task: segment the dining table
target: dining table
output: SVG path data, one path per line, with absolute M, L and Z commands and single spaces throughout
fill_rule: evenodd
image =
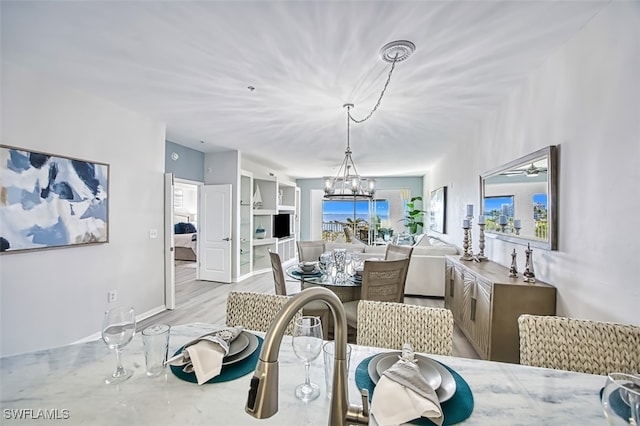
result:
M 284 269 L 287 276 L 301 282 L 301 290 L 317 286 L 324 287 L 335 293 L 343 303 L 351 301 L 360 300 L 362 281 L 356 279 L 350 270 L 339 274 L 335 269 L 328 271 L 323 271 L 318 268 L 308 273 L 301 270 L 298 264 L 291 264 Z
M 133 340 L 121 351 L 124 367 L 133 370 L 132 377 L 117 385 L 105 384 L 105 378 L 115 369 L 116 357 L 101 339 L 0 358 L 0 377 L 2 424 L 42 424 L 46 418 L 53 419 L 59 424 L 96 425 L 327 425 L 330 404 L 325 385 L 323 356 L 316 358 L 310 365 L 311 381 L 320 385 L 321 395 L 315 400 L 306 403 L 294 397 L 294 388 L 304 380 L 304 364 L 294 353 L 290 336 L 284 336 L 279 349 L 279 411 L 271 418 L 259 420 L 247 415 L 245 408 L 253 366 L 248 364 L 245 374 L 232 380 L 199 385 L 183 379 L 169 368 L 157 377 L 146 376 L 143 346 L 140 333 L 135 333 Z M 472 410 L 462 425 L 605 425 L 606 421 L 600 405 L 599 393 L 605 382 L 604 376 L 532 367 L 513 364 L 446 356 L 423 354 L 452 370 L 464 380 L 472 397 Z M 368 360 L 387 349 L 363 346 L 353 344 L 348 375 L 349 400 L 353 404 L 360 404 L 361 398 L 356 380 Z M 177 352 L 185 343 L 214 329 L 215 324 L 193 323 L 173 326 L 170 331 L 170 355 Z M 266 333 L 250 332 L 262 339 Z

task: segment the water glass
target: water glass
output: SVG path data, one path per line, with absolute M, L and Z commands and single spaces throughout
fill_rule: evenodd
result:
M 610 373 L 607 377 L 604 389 L 603 389 L 601 402 L 605 416 L 610 426 L 636 425 L 640 426 L 640 376 L 622 373 Z
M 335 341 L 328 341 L 323 346 L 323 352 L 325 373 L 326 393 L 328 398 L 331 399 L 333 382 L 334 366 Z M 349 371 L 351 351 L 351 346 L 347 344 L 346 353 L 346 361 L 347 377 Z
M 170 326 L 166 324 L 156 324 L 145 328 L 142 332 L 146 369 L 146 374 L 151 377 L 160 375 L 164 371 L 168 353 L 170 330 Z
M 343 273 L 345 272 L 346 264 L 346 249 L 334 249 L 334 263 L 338 273 Z
M 321 271 L 324 273 L 330 272 L 332 263 L 332 257 L 331 253 L 327 252 L 320 254 L 319 264 Z

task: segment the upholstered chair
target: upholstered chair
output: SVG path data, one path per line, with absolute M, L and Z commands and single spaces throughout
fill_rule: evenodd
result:
M 411 343 L 416 352 L 452 356 L 454 323 L 452 313 L 449 309 L 428 307 L 398 303 L 362 300 L 358 305 L 357 318 L 357 344 L 371 346 L 401 350 L 404 343 Z
M 394 260 L 408 258 L 410 259 L 413 250 L 413 246 L 407 246 L 409 245 L 404 246 L 392 244 L 388 244 L 386 248 L 385 256 L 385 260 Z
M 320 317 L 324 337 L 328 339 L 329 324 L 331 311 L 325 303 L 320 301 L 313 301 L 304 306 L 303 311 L 303 315 L 314 316 Z M 274 281 L 275 293 L 279 295 L 287 296 L 288 294 L 281 259 L 279 255 L 269 250 L 269 253 L 271 262 Z
M 300 262 L 308 261 L 313 262 L 318 261 L 321 255 L 324 251 L 324 240 L 313 240 L 311 241 L 297 241 L 298 258 Z
M 244 292 L 237 292 L 233 291 L 228 294 L 226 310 L 226 326 L 242 326 L 248 330 L 267 332 L 269 329 L 273 320 L 277 314 L 291 298 L 287 296 L 262 293 Z M 302 312 L 298 312 L 286 329 L 286 334 L 291 335 L 293 331 L 293 324 L 294 320 L 302 316 Z
M 360 300 L 370 300 L 403 303 L 404 299 L 404 290 L 409 262 L 408 258 L 396 260 L 365 260 L 364 265 Z M 358 301 L 350 301 L 343 304 L 349 326 L 357 329 L 357 311 Z
M 523 314 L 518 319 L 520 343 L 520 363 L 525 365 L 603 375 L 614 372 L 640 373 L 640 326 L 554 316 L 542 316 Z

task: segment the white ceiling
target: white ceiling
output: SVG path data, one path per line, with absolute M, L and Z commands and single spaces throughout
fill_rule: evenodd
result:
M 348 102 L 356 104 L 352 114 L 359 119 L 372 109 L 384 84 L 390 65 L 378 58 L 378 50 L 389 41 L 404 39 L 414 42 L 417 50 L 407 61 L 398 64 L 379 110 L 367 122 L 350 126 L 353 157 L 359 172 L 365 175 L 421 175 L 438 160 L 449 144 L 464 142 L 482 117 L 566 42 L 608 3 L 603 2 L 499 1 L 309 1 L 301 2 L 251 1 L 16 1 L 1 1 L 2 60 L 38 70 L 58 80 L 167 123 L 167 139 L 204 152 L 233 148 L 273 168 L 279 168 L 296 177 L 317 177 L 329 174 L 341 164 L 346 143 L 346 112 L 341 106 Z

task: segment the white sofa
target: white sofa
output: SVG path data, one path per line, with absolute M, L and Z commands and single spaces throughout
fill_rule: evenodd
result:
M 417 238 L 411 258 L 405 288 L 405 295 L 429 296 L 434 297 L 444 297 L 445 291 L 445 255 L 458 254 L 457 248 L 434 237 L 425 235 Z M 360 253 L 362 258 L 366 259 L 377 258 L 384 258 L 386 246 L 371 246 L 359 243 L 325 243 L 325 250 L 330 251 L 336 248 L 344 248 L 350 251 Z

